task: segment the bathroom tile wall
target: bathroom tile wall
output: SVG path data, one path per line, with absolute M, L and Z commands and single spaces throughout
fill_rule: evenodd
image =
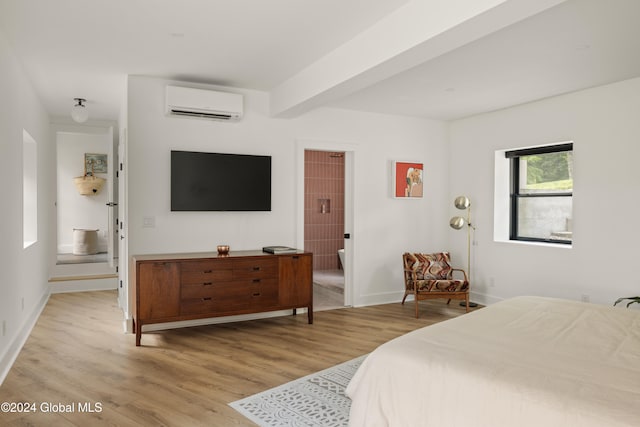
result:
M 306 150 L 305 156 L 305 250 L 314 253 L 314 270 L 334 270 L 339 268 L 338 250 L 343 248 L 344 222 L 344 153 Z

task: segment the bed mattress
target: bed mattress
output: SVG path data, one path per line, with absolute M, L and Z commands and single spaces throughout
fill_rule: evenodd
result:
M 516 297 L 459 317 L 414 331 L 382 345 L 368 356 L 348 386 L 347 394 L 352 400 L 349 426 L 504 427 L 540 427 L 563 426 L 595 427 L 640 426 L 640 311 L 565 300 L 537 297 Z

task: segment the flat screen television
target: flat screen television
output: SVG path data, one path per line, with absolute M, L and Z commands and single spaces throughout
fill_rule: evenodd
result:
M 271 211 L 271 156 L 181 151 L 171 151 L 171 211 Z

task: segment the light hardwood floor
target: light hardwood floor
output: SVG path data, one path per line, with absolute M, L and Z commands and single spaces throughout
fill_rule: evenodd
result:
M 7 426 L 152 426 L 250 426 L 255 425 L 229 407 L 228 403 L 368 353 L 384 342 L 418 328 L 464 314 L 464 308 L 453 302 L 448 307 L 445 300 L 422 301 L 420 319 L 415 319 L 413 301 L 360 308 L 346 308 L 315 313 L 313 325 L 307 325 L 307 315 L 302 315 L 179 329 L 142 334 L 142 347 L 135 347 L 135 335 L 122 333 L 122 314 L 117 306 L 115 290 L 52 295 L 33 331 L 0 389 L 0 402 L 35 402 L 36 413 L 0 413 L 0 425 Z M 60 413 L 42 412 L 50 404 L 74 405 L 73 412 Z M 89 405 L 101 412 L 83 413 L 79 411 L 81 405 Z

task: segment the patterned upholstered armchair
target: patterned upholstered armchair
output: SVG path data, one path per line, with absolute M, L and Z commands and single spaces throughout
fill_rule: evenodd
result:
M 405 292 L 402 302 L 403 305 L 408 295 L 414 295 L 416 319 L 419 317 L 418 304 L 419 300 L 439 298 L 448 298 L 447 304 L 453 299 L 466 301 L 466 311 L 469 312 L 469 284 L 467 274 L 464 270 L 451 267 L 449 252 L 427 254 L 417 253 L 403 253 Z M 453 272 L 461 272 L 463 277 L 458 279 L 453 278 Z

